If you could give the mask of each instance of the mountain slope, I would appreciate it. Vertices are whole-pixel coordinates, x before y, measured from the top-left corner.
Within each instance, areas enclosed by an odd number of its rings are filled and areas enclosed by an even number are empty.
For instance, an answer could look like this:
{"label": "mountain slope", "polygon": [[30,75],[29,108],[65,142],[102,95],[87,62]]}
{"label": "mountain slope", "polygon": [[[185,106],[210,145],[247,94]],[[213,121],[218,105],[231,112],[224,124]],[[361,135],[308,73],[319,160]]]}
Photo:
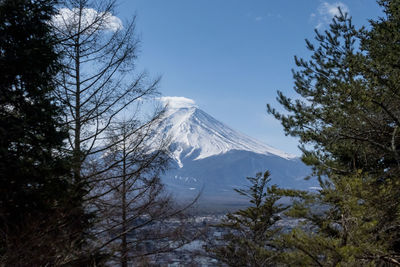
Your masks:
{"label": "mountain slope", "polygon": [[201,191],[204,199],[218,198],[227,200],[236,198],[236,194],[233,189],[246,185],[246,176],[253,176],[258,172],[270,170],[273,183],[286,188],[307,189],[316,185],[316,181],[304,181],[304,177],[310,173],[310,169],[303,164],[299,159],[289,154],[280,151],[232,129],[201,110],[196,106],[193,100],[181,97],[166,97],[161,99],[167,104],[167,111],[165,117],[158,130],[163,134],[163,138],[171,138],[170,148],[171,156],[176,164],[164,177],[164,181],[175,194],[181,196],[192,196]]}
{"label": "mountain slope", "polygon": [[186,102],[182,99],[178,104],[174,97],[165,97],[169,100],[167,114],[161,126],[162,132],[172,138],[173,147],[172,148],[173,156],[180,166],[182,158],[189,157],[195,152],[197,153],[195,160],[206,158],[211,156],[225,153],[231,150],[238,150],[251,151],[257,153],[269,155],[274,155],[288,159],[295,157],[271,147],[245,135],[235,131],[226,125],[218,121],[206,113],[195,106],[193,101],[186,98]]}

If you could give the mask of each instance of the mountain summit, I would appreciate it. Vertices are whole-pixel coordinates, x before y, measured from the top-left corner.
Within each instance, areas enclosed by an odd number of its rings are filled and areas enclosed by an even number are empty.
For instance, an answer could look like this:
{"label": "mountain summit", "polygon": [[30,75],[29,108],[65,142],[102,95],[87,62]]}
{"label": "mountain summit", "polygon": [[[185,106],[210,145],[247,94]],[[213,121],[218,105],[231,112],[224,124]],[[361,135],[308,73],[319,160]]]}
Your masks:
{"label": "mountain summit", "polygon": [[211,156],[223,154],[233,150],[247,151],[265,155],[273,155],[288,159],[292,159],[296,157],[289,154],[278,150],[259,141],[236,131],[232,129],[228,126],[220,122],[205,112],[198,108],[194,101],[190,99],[182,97],[164,97],[160,98],[167,107],[166,115],[161,125],[161,132],[165,134],[171,138],[172,145],[171,145],[173,157],[180,167],[182,167],[182,160],[189,157],[195,160],[203,159]]}
{"label": "mountain summit", "polygon": [[170,149],[171,156],[176,164],[163,178],[168,187],[178,196],[192,196],[201,191],[203,201],[216,201],[229,202],[238,198],[233,189],[246,186],[246,177],[253,176],[258,172],[270,171],[273,183],[285,188],[306,189],[315,186],[316,182],[304,181],[305,177],[310,174],[310,169],[294,156],[278,150],[255,139],[238,132],[199,109],[193,100],[183,97],[164,97],[160,99],[167,107],[165,116],[159,127],[158,132],[165,138],[170,138],[171,142]]}

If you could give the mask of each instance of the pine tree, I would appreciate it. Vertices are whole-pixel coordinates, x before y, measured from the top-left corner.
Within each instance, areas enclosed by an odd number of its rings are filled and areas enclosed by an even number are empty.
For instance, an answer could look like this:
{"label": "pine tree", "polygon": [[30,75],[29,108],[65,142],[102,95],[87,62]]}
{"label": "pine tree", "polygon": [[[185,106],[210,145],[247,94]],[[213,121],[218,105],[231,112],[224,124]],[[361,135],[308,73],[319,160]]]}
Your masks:
{"label": "pine tree", "polygon": [[61,111],[52,97],[54,89],[54,78],[59,69],[58,56],[54,50],[54,42],[48,24],[53,12],[54,0],[2,0],[0,4],[0,125],[0,265],[14,266],[31,265],[52,265],[64,260],[75,238],[72,218],[74,205],[73,191],[70,185],[70,175],[69,160],[62,150],[67,134],[61,123]]}
{"label": "pine tree", "polygon": [[287,208],[277,202],[281,197],[277,193],[277,186],[267,186],[271,179],[269,178],[270,174],[267,170],[264,174],[259,173],[254,177],[248,177],[247,179],[250,183],[249,189],[235,189],[239,194],[248,198],[251,206],[233,213],[228,213],[225,220],[218,226],[224,234],[221,239],[209,245],[208,250],[211,256],[230,266],[270,266],[276,263],[280,253],[275,239],[282,229],[275,224],[280,218],[279,214]]}
{"label": "pine tree", "polygon": [[383,264],[400,264],[399,236],[400,186],[398,178],[400,172],[398,127],[400,126],[400,80],[398,60],[400,53],[400,31],[400,2],[387,0],[378,2],[384,8],[385,16],[376,21],[371,21],[371,28],[356,29],[347,14],[342,14],[334,19],[329,29],[322,33],[316,31],[316,45],[307,40],[307,47],[313,53],[310,60],[295,58],[299,70],[294,71],[295,91],[303,98],[293,101],[278,91],[278,101],[289,112],[286,116],[268,106],[269,112],[282,122],[286,133],[300,138],[303,161],[313,167],[315,175],[319,177],[321,189],[317,194],[286,192],[295,199],[291,215],[304,219],[304,225],[284,237],[284,242],[292,249],[288,251],[287,257],[292,264],[301,264],[313,266],[335,266],[340,265],[353,266]]}

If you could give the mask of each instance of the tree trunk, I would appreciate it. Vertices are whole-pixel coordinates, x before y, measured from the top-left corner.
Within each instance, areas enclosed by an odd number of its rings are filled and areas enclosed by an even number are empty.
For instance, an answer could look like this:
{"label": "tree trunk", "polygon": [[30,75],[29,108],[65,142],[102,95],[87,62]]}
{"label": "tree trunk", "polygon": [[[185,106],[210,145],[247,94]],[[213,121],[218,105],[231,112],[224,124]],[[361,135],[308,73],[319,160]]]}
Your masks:
{"label": "tree trunk", "polygon": [[[126,151],[126,138],[124,135],[123,148],[123,159],[122,188],[122,233],[123,233],[121,237],[122,238],[121,251],[121,266],[123,267],[127,267],[128,262],[127,257],[128,250],[127,245],[127,236],[126,229],[127,231],[126,218],[126,213],[127,209],[126,204],[126,192],[127,194],[126,185],[126,181],[127,177],[126,172],[126,156],[127,158]],[[125,136],[125,131],[124,134]]]}

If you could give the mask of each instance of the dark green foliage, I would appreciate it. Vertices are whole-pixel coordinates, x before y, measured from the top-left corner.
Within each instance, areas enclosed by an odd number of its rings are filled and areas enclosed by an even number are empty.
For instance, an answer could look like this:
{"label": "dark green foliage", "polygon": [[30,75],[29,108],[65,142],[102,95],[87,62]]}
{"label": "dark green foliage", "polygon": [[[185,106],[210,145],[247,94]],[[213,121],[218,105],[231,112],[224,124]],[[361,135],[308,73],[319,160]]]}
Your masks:
{"label": "dark green foliage", "polygon": [[[281,246],[285,248],[281,258],[285,264],[293,266],[368,266],[390,262],[395,260],[391,251],[391,240],[394,236],[393,231],[387,232],[388,228],[382,226],[382,220],[385,216],[385,209],[380,209],[377,204],[390,194],[391,190],[399,185],[389,185],[381,186],[371,190],[372,185],[366,182],[364,174],[360,173],[353,176],[342,176],[332,177],[333,182],[328,185],[324,185],[322,190],[317,194],[302,192],[298,194],[291,208],[286,215],[296,218],[302,219],[299,223],[299,227],[290,232],[280,236]],[[296,196],[296,192],[285,192],[289,195]]]}
{"label": "dark green foliage", "polygon": [[48,22],[54,10],[55,0],[1,0],[0,5],[0,132],[0,263],[8,266],[25,265],[38,266],[56,262],[62,260],[62,250],[66,250],[74,235],[72,223],[69,218],[73,217],[74,208],[78,199],[74,199],[74,193],[69,183],[70,175],[69,161],[62,152],[63,142],[68,133],[61,125],[61,109],[56,105],[51,96],[54,89],[53,79],[59,68],[57,62],[58,56],[54,51]]}
{"label": "dark green foliage", "polygon": [[220,261],[230,266],[268,266],[275,262],[279,254],[276,247],[275,238],[282,229],[275,224],[280,219],[279,213],[287,209],[276,202],[281,198],[277,193],[277,186],[268,186],[270,180],[268,171],[263,174],[259,173],[254,177],[247,178],[251,185],[248,189],[236,189],[238,193],[249,198],[251,206],[228,215],[226,219],[219,226],[223,232],[225,232],[221,240],[216,241],[218,243],[210,246],[209,251]]}
{"label": "dark green foliage", "polygon": [[278,100],[289,113],[285,116],[268,106],[269,112],[282,122],[286,133],[300,138],[304,162],[314,167],[314,173],[319,177],[322,190],[317,194],[297,197],[290,214],[304,219],[304,226],[285,236],[283,242],[288,245],[287,255],[288,262],[295,265],[316,266],[364,266],[380,264],[393,264],[400,265],[400,227],[400,188],[399,184],[400,166],[399,150],[400,102],[400,1],[379,1],[385,12],[385,17],[371,22],[371,27],[358,29],[353,26],[349,17],[345,14],[335,18],[329,29],[323,33],[316,32],[316,45],[307,40],[307,47],[313,53],[310,60],[296,59],[298,70],[294,71],[295,90],[302,98],[294,101],[278,92]]}

